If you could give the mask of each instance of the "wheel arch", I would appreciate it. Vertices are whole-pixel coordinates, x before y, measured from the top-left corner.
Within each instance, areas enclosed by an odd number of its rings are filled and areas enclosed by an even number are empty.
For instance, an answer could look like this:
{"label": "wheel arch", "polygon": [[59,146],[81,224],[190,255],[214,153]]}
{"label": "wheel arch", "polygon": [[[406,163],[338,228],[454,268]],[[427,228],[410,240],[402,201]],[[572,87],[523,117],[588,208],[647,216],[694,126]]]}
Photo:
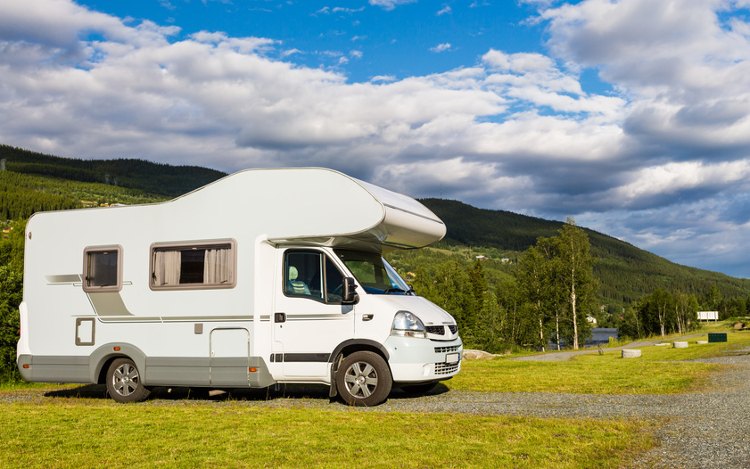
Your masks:
{"label": "wheel arch", "polygon": [[102,384],[105,383],[106,375],[109,364],[114,360],[118,358],[130,358],[135,364],[140,373],[142,383],[146,386],[146,355],[136,346],[129,344],[115,342],[102,345],[93,352],[90,356],[90,379],[92,383]]}
{"label": "wheel arch", "polygon": [[342,358],[352,353],[359,351],[370,351],[382,356],[390,372],[389,354],[386,348],[381,344],[373,340],[365,339],[350,339],[343,342],[336,347],[329,357],[330,369],[330,385],[329,398],[337,397],[338,393],[335,377],[340,362]]}
{"label": "wheel arch", "polygon": [[389,354],[386,348],[381,344],[373,340],[365,339],[350,339],[343,342],[336,347],[329,358],[329,362],[335,364],[339,355],[345,356],[357,351],[364,350],[372,351],[382,356],[387,364],[389,361]]}

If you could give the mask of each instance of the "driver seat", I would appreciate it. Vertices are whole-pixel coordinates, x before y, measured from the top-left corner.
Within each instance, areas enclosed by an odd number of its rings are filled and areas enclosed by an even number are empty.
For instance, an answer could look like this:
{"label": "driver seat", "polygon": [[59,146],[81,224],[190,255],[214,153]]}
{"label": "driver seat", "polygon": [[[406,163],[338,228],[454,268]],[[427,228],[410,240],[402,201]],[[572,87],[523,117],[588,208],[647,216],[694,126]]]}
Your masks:
{"label": "driver seat", "polygon": [[302,295],[310,295],[310,290],[306,283],[298,279],[299,275],[298,270],[295,266],[290,266],[289,269],[287,292],[291,294]]}

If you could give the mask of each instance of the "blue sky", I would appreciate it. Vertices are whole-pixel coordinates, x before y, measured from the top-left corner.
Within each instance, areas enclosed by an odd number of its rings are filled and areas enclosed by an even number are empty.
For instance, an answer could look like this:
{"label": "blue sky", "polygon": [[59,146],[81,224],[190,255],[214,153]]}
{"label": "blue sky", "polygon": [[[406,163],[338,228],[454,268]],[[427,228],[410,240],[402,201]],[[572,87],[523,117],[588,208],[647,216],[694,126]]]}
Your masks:
{"label": "blue sky", "polygon": [[[223,31],[231,36],[240,37],[249,35],[281,40],[280,51],[300,51],[294,54],[293,62],[312,67],[333,67],[344,72],[351,81],[367,81],[376,76],[390,75],[398,78],[444,71],[477,62],[486,51],[500,43],[509,52],[539,50],[544,26],[525,21],[536,12],[532,6],[511,1],[383,2],[383,6],[364,1],[342,1],[338,3],[325,1],[203,1],[197,0],[127,1],[95,0],[79,2],[93,9],[122,17],[131,17],[138,21],[146,19],[162,24],[180,26],[182,38],[202,30]],[[451,44],[441,53],[429,51],[442,44]],[[340,63],[341,56],[348,60],[344,65]]]}
{"label": "blue sky", "polygon": [[102,158],[133,157],[174,164],[195,164],[231,171],[249,167],[326,166],[413,196],[453,198],[485,208],[506,210],[560,220],[572,215],[582,225],[610,234],[680,263],[750,278],[750,271],[750,139],[750,0],[515,0],[424,1],[382,0],[329,2],[307,1],[174,0],[142,1],[3,0],[0,13],[0,114],[11,117],[0,123],[0,142],[62,156]]}

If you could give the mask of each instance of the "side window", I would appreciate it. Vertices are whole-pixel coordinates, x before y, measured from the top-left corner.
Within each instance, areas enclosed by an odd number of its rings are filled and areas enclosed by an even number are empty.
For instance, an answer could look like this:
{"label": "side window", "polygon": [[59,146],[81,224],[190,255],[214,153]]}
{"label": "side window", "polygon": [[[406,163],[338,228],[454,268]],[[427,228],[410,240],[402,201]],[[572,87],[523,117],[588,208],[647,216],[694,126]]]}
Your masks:
{"label": "side window", "polygon": [[326,285],[327,301],[330,303],[340,303],[342,299],[343,285],[343,276],[339,269],[335,265],[327,256],[325,260],[326,270]]}
{"label": "side window", "polygon": [[285,253],[284,264],[284,295],[295,297],[306,297],[318,301],[330,303],[340,303],[342,291],[343,276],[337,267],[324,253],[317,251],[290,250]]}
{"label": "side window", "polygon": [[285,253],[284,272],[284,293],[288,296],[298,296],[309,297],[320,301],[323,300],[323,290],[322,286],[323,278],[322,267],[323,253],[312,251],[288,251]]}
{"label": "side window", "polygon": [[151,252],[151,289],[187,289],[210,288],[232,288],[235,284],[235,278],[236,262],[234,242],[230,241],[222,242],[206,242],[191,244],[179,244],[173,243],[152,245]]}
{"label": "side window", "polygon": [[101,247],[92,247],[84,249],[83,291],[90,292],[120,291],[122,284],[121,253],[123,249],[119,246],[105,246]]}

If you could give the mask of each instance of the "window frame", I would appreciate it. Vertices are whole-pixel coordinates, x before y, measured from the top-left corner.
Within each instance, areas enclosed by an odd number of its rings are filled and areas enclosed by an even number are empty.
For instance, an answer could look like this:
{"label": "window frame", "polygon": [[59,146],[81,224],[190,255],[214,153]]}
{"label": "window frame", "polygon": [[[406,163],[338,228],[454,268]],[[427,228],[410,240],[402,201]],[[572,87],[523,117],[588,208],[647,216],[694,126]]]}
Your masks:
{"label": "window frame", "polygon": [[[83,255],[83,264],[82,285],[83,291],[88,293],[109,292],[117,292],[121,291],[123,283],[123,249],[121,245],[102,245],[98,246],[88,246],[84,248]],[[116,276],[116,281],[115,285],[97,286],[88,285],[89,263],[89,258],[91,254],[109,252],[115,251],[117,255]]]}
{"label": "window frame", "polygon": [[[328,301],[328,277],[325,266],[325,261],[331,262],[332,266],[338,270],[341,275],[343,281],[347,276],[339,264],[326,251],[317,249],[305,248],[290,248],[283,251],[281,266],[282,272],[282,292],[284,296],[288,298],[305,299],[328,305],[343,305],[342,300],[336,301]],[[316,296],[300,294],[291,294],[287,292],[286,286],[288,274],[287,261],[287,253],[314,253],[322,256],[321,262],[322,284],[322,298]]]}
{"label": "window frame", "polygon": [[[237,243],[235,239],[228,238],[224,239],[196,240],[183,241],[161,242],[152,243],[149,248],[149,261],[148,282],[149,288],[153,291],[199,290],[230,289],[236,287],[237,283]],[[211,284],[201,283],[187,283],[175,285],[155,285],[154,282],[154,255],[157,250],[176,250],[209,249],[229,245],[230,257],[231,281],[226,283]]]}

